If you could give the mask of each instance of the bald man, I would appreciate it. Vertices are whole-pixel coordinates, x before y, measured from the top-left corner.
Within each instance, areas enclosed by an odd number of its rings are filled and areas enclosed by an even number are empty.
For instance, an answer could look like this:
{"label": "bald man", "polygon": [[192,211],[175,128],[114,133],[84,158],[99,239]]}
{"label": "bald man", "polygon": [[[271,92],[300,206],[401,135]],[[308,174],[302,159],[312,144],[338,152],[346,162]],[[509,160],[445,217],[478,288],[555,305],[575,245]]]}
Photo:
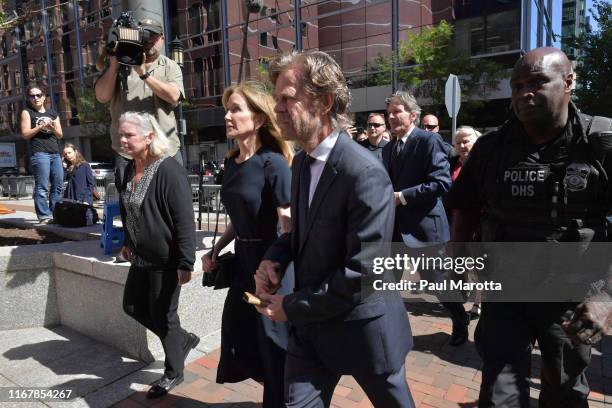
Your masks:
{"label": "bald man", "polygon": [[[505,283],[516,288],[517,292],[488,294],[474,340],[483,360],[482,381],[478,407],[530,407],[529,381],[532,345],[537,341],[542,354],[540,407],[587,407],[588,385],[584,371],[590,363],[591,345],[599,341],[609,327],[611,317],[610,276],[606,276],[607,255],[589,259],[588,254],[597,247],[593,242],[607,240],[606,213],[610,210],[612,169],[605,168],[612,160],[602,160],[603,152],[595,146],[594,137],[612,126],[611,119],[583,116],[570,100],[574,79],[571,64],[564,53],[554,48],[536,48],[517,60],[511,75],[512,111],[510,119],[498,130],[479,139],[449,193],[449,206],[454,209],[451,241],[469,242],[481,224],[482,242],[528,242],[535,250],[535,260],[556,261],[542,257],[536,252],[560,247],[558,242],[579,244],[562,248],[586,248],[577,258],[583,263],[580,277],[571,284],[563,284],[570,274],[559,274],[560,267],[541,269],[514,266]],[[547,291],[529,292],[540,286],[528,284],[548,281]],[[516,294],[528,295],[529,304],[518,297],[511,298]],[[524,248],[513,261],[521,261],[520,256],[527,258]],[[588,268],[596,261],[602,261],[601,268]],[[512,248],[506,244],[500,253],[506,255]],[[554,295],[570,289],[569,297]],[[597,287],[588,283],[598,279],[602,283]],[[504,302],[495,302],[505,295]]]}
{"label": "bald man", "polygon": [[[434,133],[439,133],[440,130],[439,125],[439,120],[435,115],[431,114],[426,114],[421,121],[421,128],[427,131]],[[444,145],[447,155],[450,156],[452,152],[452,145],[447,142],[443,140]]]}

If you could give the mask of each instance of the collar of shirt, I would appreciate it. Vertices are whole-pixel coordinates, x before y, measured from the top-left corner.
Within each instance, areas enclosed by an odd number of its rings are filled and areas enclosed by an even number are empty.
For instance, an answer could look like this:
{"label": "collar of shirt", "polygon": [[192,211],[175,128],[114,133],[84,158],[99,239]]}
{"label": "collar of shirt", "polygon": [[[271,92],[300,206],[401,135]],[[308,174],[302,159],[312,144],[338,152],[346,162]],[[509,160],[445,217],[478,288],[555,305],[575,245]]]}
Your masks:
{"label": "collar of shirt", "polygon": [[320,161],[324,163],[326,162],[331,152],[337,141],[339,134],[339,130],[334,130],[334,131],[319,143],[319,144],[309,155],[317,161],[313,163],[314,164]]}
{"label": "collar of shirt", "polygon": [[310,153],[310,156],[316,160],[310,165],[311,179],[309,193],[309,205],[311,204],[315,191],[329,156],[338,139],[340,132],[336,130],[331,133],[331,134],[321,141],[319,145]]}
{"label": "collar of shirt", "polygon": [[413,133],[416,128],[416,126],[412,126],[412,128],[407,132],[405,134],[400,140],[405,144],[409,136]]}

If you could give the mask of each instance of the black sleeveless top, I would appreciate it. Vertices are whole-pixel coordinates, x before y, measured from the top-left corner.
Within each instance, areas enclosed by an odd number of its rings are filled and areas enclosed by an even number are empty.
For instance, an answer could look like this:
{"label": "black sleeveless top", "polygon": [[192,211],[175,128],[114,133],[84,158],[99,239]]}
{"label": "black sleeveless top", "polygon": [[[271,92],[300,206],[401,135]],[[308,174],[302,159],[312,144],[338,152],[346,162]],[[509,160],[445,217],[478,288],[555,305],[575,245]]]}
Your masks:
{"label": "black sleeveless top", "polygon": [[[49,153],[59,153],[59,143],[54,133],[43,129],[41,129],[37,134],[30,139],[32,154],[40,152]],[[57,112],[48,109],[46,112],[39,112],[29,108],[24,109],[29,113],[31,120],[31,129],[36,127],[43,118],[49,118],[55,120],[58,116]]]}

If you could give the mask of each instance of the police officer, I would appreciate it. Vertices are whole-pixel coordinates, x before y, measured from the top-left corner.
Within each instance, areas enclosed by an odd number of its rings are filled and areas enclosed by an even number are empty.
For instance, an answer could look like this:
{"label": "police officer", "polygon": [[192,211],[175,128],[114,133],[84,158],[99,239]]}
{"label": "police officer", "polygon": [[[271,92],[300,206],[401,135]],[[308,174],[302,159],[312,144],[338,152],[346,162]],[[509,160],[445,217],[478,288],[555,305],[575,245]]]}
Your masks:
{"label": "police officer", "polygon": [[[520,57],[511,75],[512,110],[509,120],[497,131],[480,138],[471,152],[459,177],[450,189],[449,202],[453,212],[452,241],[468,243],[480,222],[482,241],[505,241],[510,242],[606,240],[606,214],[609,210],[612,187],[608,180],[612,173],[605,170],[590,139],[589,118],[579,113],[570,99],[574,81],[571,64],[564,53],[554,48],[537,48]],[[608,275],[608,287],[597,293],[588,294],[581,298],[582,302],[528,303],[485,303],[476,332],[476,345],[483,360],[483,374],[478,407],[530,407],[529,382],[532,345],[537,339],[542,356],[540,407],[587,407],[588,384],[584,372],[590,361],[591,345],[600,340],[607,329],[611,315],[610,282]],[[611,123],[607,118],[598,118],[600,123]],[[572,314],[570,321],[563,319]]]}

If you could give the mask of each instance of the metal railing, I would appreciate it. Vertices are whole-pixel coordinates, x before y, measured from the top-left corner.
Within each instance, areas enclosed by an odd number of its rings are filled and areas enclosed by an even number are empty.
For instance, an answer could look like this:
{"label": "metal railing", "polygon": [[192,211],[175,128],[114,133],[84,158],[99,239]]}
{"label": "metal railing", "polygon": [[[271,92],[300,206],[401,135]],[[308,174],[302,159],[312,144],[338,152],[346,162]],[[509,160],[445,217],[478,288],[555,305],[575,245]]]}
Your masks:
{"label": "metal railing", "polygon": [[94,187],[98,194],[99,194],[101,202],[102,201],[104,201],[106,192],[106,190],[108,183],[114,182],[114,174],[113,176],[109,178],[105,177],[94,177]]}
{"label": "metal railing", "polygon": [[214,231],[216,220],[217,222],[217,206],[220,205],[219,212],[219,223],[221,226],[221,222],[226,227],[228,223],[228,217],[225,208],[222,203],[219,203],[220,196],[219,194],[221,185],[211,184],[202,184],[198,190],[199,195],[198,216],[198,229],[202,230],[202,223],[205,222],[206,230],[210,231]]}
{"label": "metal railing", "polygon": [[[198,229],[202,229],[203,223],[208,231],[214,231],[216,218],[217,205],[219,198],[220,185],[212,184],[205,184],[213,181],[213,177],[204,176],[202,180],[202,185],[200,185],[200,177],[197,175],[187,175],[191,188],[192,196],[191,196],[194,206],[197,206],[197,213]],[[108,184],[114,182],[114,175],[106,177],[95,177],[95,188],[100,195],[101,203],[105,200],[106,191]],[[226,227],[228,223],[228,218],[224,207],[221,203],[219,221]]]}
{"label": "metal railing", "polygon": [[8,195],[9,198],[15,198],[17,199],[27,197],[32,197],[35,184],[34,176],[17,176],[12,175],[8,176],[0,176],[0,190],[2,195]]}

